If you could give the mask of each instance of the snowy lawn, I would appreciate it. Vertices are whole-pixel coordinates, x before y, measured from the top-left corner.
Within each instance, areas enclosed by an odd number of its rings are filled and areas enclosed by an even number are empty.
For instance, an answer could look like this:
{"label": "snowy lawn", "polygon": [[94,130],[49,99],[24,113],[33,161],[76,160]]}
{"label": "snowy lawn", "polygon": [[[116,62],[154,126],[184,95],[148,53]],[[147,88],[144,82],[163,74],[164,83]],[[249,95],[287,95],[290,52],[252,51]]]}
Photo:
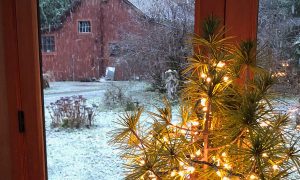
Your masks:
{"label": "snowy lawn", "polygon": [[90,104],[94,103],[99,105],[99,110],[98,110],[94,125],[91,129],[72,130],[52,129],[50,127],[51,119],[47,109],[45,109],[46,125],[46,135],[48,172],[49,180],[59,180],[63,179],[68,180],[106,180],[115,179],[113,180],[123,179],[122,162],[118,155],[118,151],[107,143],[110,138],[107,133],[117,127],[113,123],[124,111],[122,107],[110,110],[103,105],[103,97],[107,88],[111,88],[111,83],[113,83],[123,88],[126,95],[132,97],[133,101],[137,101],[147,109],[158,103],[161,98],[158,93],[146,91],[146,89],[150,87],[149,84],[143,82],[90,82],[86,83],[80,82],[53,82],[49,84],[51,88],[44,90],[44,99],[45,107],[62,97],[77,95],[82,95],[87,99]]}
{"label": "snowy lawn", "polygon": [[[122,165],[122,161],[118,156],[118,151],[108,144],[109,136],[108,132],[116,128],[116,126],[113,122],[124,112],[122,107],[110,110],[103,105],[103,97],[106,89],[111,88],[111,83],[113,83],[123,88],[126,95],[132,97],[133,101],[138,101],[141,105],[145,106],[146,110],[153,110],[153,105],[158,105],[162,98],[158,93],[145,91],[151,86],[144,82],[126,82],[54,82],[50,83],[51,88],[44,91],[44,99],[45,107],[62,97],[77,95],[82,95],[87,99],[90,104],[94,103],[100,105],[98,110],[94,125],[91,129],[72,130],[52,129],[50,127],[51,120],[47,109],[45,110],[46,124],[47,159],[49,180],[112,180],[119,180],[123,179]],[[280,98],[285,102],[279,102],[276,109],[290,112],[293,114],[298,103],[298,97],[292,98]]]}

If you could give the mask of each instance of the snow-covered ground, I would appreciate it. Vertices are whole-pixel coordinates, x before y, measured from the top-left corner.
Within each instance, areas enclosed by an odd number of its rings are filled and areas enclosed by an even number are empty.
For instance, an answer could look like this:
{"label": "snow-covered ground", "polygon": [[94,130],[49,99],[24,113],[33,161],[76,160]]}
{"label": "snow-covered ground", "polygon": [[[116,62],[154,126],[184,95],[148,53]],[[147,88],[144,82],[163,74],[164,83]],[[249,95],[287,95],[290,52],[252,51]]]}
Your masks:
{"label": "snow-covered ground", "polygon": [[[113,122],[124,112],[122,108],[110,110],[104,107],[103,102],[103,97],[106,89],[111,88],[112,83],[123,88],[127,96],[132,97],[133,101],[137,101],[148,110],[153,110],[153,105],[157,105],[161,100],[161,96],[154,92],[146,91],[151,86],[144,82],[57,82],[50,83],[51,88],[44,91],[44,99],[45,107],[51,103],[62,97],[77,95],[82,95],[88,99],[88,103],[94,103],[99,105],[99,109],[96,118],[95,125],[91,129],[69,130],[51,129],[50,124],[51,120],[47,109],[45,109],[45,116],[47,152],[48,175],[50,180],[112,180],[119,180],[123,179],[122,162],[118,155],[118,150],[107,143],[110,138],[108,132],[117,127]],[[278,110],[289,111],[292,115],[298,102],[298,97],[293,98],[280,98],[285,101],[278,102]]]}
{"label": "snow-covered ground", "polygon": [[72,130],[67,130],[51,129],[50,126],[51,118],[46,108],[45,111],[45,116],[47,153],[48,175],[50,180],[108,180],[112,179],[116,180],[123,179],[122,162],[118,155],[118,151],[108,144],[109,137],[108,132],[115,128],[115,124],[113,123],[123,111],[122,108],[111,110],[109,110],[103,106],[102,100],[106,89],[111,88],[111,84],[114,83],[123,88],[127,95],[132,97],[133,101],[139,101],[141,105],[149,105],[148,107],[158,102],[160,98],[158,94],[153,92],[145,91],[149,86],[149,85],[143,82],[90,82],[86,83],[80,82],[52,82],[50,84],[51,88],[44,91],[44,99],[45,107],[61,97],[77,95],[82,95],[87,98],[89,103],[94,103],[100,105],[98,113],[96,117],[95,126],[90,129]]}

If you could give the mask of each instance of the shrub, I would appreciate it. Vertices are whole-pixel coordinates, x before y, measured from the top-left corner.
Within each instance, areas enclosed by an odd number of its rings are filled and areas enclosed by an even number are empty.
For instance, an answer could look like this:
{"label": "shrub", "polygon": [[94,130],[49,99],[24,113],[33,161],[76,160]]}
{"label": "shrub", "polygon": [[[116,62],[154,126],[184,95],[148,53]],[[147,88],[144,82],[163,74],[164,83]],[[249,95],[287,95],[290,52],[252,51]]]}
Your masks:
{"label": "shrub", "polygon": [[130,99],[128,99],[125,106],[124,110],[127,111],[133,111],[137,110],[138,106],[139,108],[139,103],[138,102],[134,102]]}
{"label": "shrub", "polygon": [[108,88],[106,90],[104,94],[104,98],[103,101],[105,106],[111,109],[111,108],[115,108],[123,105],[126,104],[126,99],[123,88],[114,84],[110,84],[112,85]]}
{"label": "shrub", "polygon": [[47,106],[48,111],[52,120],[51,125],[52,128],[62,127],[63,128],[75,128],[77,129],[83,127],[88,127],[86,128],[92,127],[95,116],[95,112],[97,108],[98,107],[94,104],[90,107],[86,105],[86,100],[83,96],[79,95],[80,96],[62,97],[54,103],[50,103],[50,106]]}
{"label": "shrub", "polygon": [[113,109],[121,107],[123,107],[125,111],[132,111],[136,110],[137,106],[138,106],[138,102],[134,102],[131,98],[125,95],[124,88],[121,87],[114,84],[111,84],[111,87],[107,88],[107,89],[104,94],[104,98],[103,100],[105,107],[107,107],[109,109]]}

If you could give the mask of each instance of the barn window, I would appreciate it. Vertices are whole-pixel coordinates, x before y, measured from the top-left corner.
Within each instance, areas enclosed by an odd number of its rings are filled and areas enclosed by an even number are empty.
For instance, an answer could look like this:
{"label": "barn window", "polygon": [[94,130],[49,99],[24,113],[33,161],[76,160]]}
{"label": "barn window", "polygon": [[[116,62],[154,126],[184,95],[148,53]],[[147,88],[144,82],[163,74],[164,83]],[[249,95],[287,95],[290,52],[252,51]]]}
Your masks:
{"label": "barn window", "polygon": [[42,36],[42,48],[41,46],[42,52],[54,52],[55,50],[55,40],[54,36]]}
{"label": "barn window", "polygon": [[78,31],[81,33],[86,33],[91,32],[91,22],[89,21],[79,21],[78,24]]}

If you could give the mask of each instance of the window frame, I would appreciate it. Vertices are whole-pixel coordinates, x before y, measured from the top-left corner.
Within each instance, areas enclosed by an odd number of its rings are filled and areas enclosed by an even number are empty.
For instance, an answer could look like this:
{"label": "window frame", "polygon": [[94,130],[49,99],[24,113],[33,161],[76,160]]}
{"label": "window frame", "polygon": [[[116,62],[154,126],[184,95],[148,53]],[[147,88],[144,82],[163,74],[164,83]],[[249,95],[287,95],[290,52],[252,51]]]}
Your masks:
{"label": "window frame", "polygon": [[[43,109],[41,83],[41,72],[40,65],[38,15],[37,17],[38,7],[37,0],[20,1],[16,0],[2,0],[0,3],[0,17],[3,22],[1,23],[3,32],[3,44],[5,68],[5,77],[6,81],[4,85],[7,93],[7,102],[6,106],[8,117],[2,121],[7,121],[8,127],[0,127],[0,132],[2,132],[2,128],[9,128],[9,133],[7,137],[9,143],[10,155],[7,162],[0,161],[0,167],[1,178],[6,179],[22,179],[20,180],[35,179],[42,180],[47,179],[46,156],[44,133]],[[18,114],[21,110],[24,115],[25,129],[24,133],[19,131],[19,121]],[[0,147],[0,155],[5,148],[6,147]],[[9,166],[2,169],[5,164]],[[1,172],[5,170],[7,172]]]}
{"label": "window frame", "polygon": [[[56,39],[55,35],[50,35],[46,34],[48,35],[41,35],[41,50],[43,54],[51,54],[56,53]],[[53,37],[53,42],[55,43],[48,45],[47,43],[47,46],[54,46],[52,52],[51,50],[49,51],[44,51],[44,47],[45,45],[43,44],[44,42],[43,38],[50,38],[48,37]]]}
{"label": "window frame", "polygon": [[[92,22],[91,19],[78,19],[77,22],[77,33],[80,34],[91,34],[92,32],[92,28],[93,30],[92,26]],[[89,27],[90,31],[88,32],[82,32],[80,31],[81,27],[80,28],[80,23],[82,23],[83,22],[89,22],[90,27],[89,25]],[[86,26],[85,28],[87,28]]]}

